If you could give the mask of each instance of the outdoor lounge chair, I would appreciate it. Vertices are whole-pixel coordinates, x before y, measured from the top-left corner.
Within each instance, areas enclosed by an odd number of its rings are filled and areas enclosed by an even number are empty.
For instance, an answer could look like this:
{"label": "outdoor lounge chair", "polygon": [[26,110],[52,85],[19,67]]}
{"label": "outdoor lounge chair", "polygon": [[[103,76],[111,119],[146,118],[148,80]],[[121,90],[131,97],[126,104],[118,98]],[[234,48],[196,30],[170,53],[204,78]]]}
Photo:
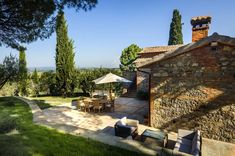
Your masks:
{"label": "outdoor lounge chair", "polygon": [[128,119],[125,117],[124,117],[116,123],[114,127],[115,127],[115,136],[124,137],[122,138],[127,138],[128,136],[132,136],[133,140],[138,134],[138,128],[139,122],[138,120],[134,120]]}
{"label": "outdoor lounge chair", "polygon": [[201,150],[200,145],[201,147],[201,140],[200,131],[198,130],[196,131],[192,131],[179,129],[178,131],[178,135],[176,144],[175,145],[174,150],[190,154],[194,156],[200,156]]}

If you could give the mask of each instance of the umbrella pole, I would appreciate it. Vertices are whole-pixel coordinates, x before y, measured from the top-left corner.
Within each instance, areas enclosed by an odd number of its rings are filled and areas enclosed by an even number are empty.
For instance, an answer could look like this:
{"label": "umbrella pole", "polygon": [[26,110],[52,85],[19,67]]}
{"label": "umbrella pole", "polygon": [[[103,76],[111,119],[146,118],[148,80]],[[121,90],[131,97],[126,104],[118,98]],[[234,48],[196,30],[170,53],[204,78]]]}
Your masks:
{"label": "umbrella pole", "polygon": [[110,99],[112,102],[112,84],[110,82],[110,92],[109,90],[110,95]]}

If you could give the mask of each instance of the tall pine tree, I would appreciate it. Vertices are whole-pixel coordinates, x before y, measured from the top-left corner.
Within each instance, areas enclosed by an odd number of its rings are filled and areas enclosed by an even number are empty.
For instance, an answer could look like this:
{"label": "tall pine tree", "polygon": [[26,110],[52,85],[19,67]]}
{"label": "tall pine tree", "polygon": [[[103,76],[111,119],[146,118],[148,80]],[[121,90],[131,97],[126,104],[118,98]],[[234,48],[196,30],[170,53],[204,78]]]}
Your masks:
{"label": "tall pine tree", "polygon": [[179,12],[179,10],[175,9],[173,12],[173,16],[172,21],[170,25],[169,39],[168,44],[168,45],[172,45],[183,44],[182,26],[181,20],[181,16]]}
{"label": "tall pine tree", "polygon": [[57,42],[56,47],[56,70],[57,82],[57,86],[59,90],[59,93],[65,96],[67,96],[71,91],[71,87],[72,79],[74,72],[74,57],[75,55],[73,51],[74,47],[73,46],[73,41],[69,39],[68,35],[67,26],[64,15],[65,14],[61,11],[59,11],[57,16],[56,27],[56,33],[57,37],[56,38]]}
{"label": "tall pine tree", "polygon": [[27,88],[28,73],[27,70],[26,58],[25,51],[26,49],[24,47],[20,47],[19,54],[19,68],[18,87],[20,95],[25,96],[27,96],[28,95]]}

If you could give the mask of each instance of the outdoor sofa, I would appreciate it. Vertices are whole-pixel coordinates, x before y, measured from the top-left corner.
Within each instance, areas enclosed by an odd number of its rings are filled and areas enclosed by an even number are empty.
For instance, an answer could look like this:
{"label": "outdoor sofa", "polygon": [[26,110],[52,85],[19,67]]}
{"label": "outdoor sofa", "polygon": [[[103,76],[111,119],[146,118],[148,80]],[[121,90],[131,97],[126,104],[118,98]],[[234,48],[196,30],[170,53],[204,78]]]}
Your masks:
{"label": "outdoor sofa", "polygon": [[117,122],[116,123],[114,127],[115,127],[115,136],[123,137],[124,138],[128,138],[126,137],[130,136],[134,139],[138,134],[138,129],[139,121],[137,120],[128,119],[125,117],[124,117]]}
{"label": "outdoor sofa", "polygon": [[200,156],[201,150],[201,137],[200,132],[199,130],[193,131],[179,129],[178,132],[177,142],[176,143],[174,149],[176,151],[178,151],[190,154],[194,156]]}

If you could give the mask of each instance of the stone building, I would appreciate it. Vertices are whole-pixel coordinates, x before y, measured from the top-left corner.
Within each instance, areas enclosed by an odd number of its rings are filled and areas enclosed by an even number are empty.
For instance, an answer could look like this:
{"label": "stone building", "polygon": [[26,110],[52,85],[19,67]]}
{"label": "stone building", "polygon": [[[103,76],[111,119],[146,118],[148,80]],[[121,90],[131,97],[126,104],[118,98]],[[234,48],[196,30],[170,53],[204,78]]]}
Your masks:
{"label": "stone building", "polygon": [[[157,56],[168,51],[171,51],[176,49],[184,45],[173,45],[171,46],[164,46],[148,47],[144,48],[141,52],[138,53],[138,59],[134,62],[137,64],[141,64],[141,63],[150,61],[153,57]],[[137,70],[136,75],[136,81],[137,91],[141,91],[148,92],[149,86],[149,77],[147,73],[149,72],[149,69],[147,68],[141,68],[141,70]]]}
{"label": "stone building", "polygon": [[145,74],[149,76],[150,93],[149,108],[149,124],[157,128],[164,129],[177,132],[178,128],[185,129],[198,129],[202,131],[202,136],[213,139],[231,142],[235,143],[235,39],[227,36],[220,35],[216,33],[208,37],[207,35],[211,18],[203,16],[191,19],[192,29],[192,43],[180,46],[172,50],[168,50],[145,61],[140,61],[137,65],[139,72],[144,70]]}

